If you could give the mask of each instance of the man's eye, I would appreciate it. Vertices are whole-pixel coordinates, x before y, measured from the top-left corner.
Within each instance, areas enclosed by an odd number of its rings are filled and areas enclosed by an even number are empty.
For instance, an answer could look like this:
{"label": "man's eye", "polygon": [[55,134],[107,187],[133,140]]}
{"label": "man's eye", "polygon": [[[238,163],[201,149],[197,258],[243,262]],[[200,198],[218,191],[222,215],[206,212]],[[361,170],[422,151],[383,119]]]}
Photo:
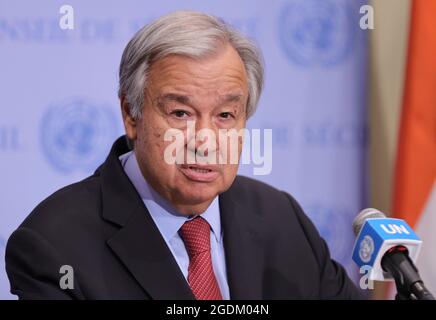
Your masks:
{"label": "man's eye", "polygon": [[233,117],[233,115],[229,112],[222,112],[221,114],[220,112],[220,117],[224,119],[227,119]]}
{"label": "man's eye", "polygon": [[188,113],[182,110],[177,110],[175,111],[174,111],[170,114],[172,114],[178,118],[182,118],[189,115]]}

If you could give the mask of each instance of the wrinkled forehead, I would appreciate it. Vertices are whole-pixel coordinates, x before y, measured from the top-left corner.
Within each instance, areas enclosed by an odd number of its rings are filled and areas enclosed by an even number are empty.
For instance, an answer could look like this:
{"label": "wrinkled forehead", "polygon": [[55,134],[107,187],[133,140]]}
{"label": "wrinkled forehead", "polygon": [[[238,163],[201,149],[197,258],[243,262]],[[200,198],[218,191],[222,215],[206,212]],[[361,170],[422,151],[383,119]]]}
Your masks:
{"label": "wrinkled forehead", "polygon": [[193,99],[195,95],[203,93],[212,95],[217,99],[233,102],[243,99],[248,93],[248,86],[247,75],[244,64],[236,51],[230,46],[220,50],[217,54],[202,58],[194,58],[181,55],[170,55],[154,62],[151,67],[148,77],[148,87],[159,95],[160,100],[164,102],[168,100],[177,101],[184,103],[188,102]]}

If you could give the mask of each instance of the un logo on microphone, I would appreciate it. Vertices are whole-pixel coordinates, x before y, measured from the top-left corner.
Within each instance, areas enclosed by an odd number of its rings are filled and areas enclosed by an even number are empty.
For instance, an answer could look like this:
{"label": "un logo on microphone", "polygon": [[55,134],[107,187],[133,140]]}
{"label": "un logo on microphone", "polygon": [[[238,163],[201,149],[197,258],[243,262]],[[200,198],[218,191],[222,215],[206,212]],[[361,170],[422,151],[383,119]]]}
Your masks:
{"label": "un logo on microphone", "polygon": [[44,154],[51,165],[60,172],[69,173],[75,170],[82,170],[88,172],[93,171],[103,160],[118,132],[116,118],[111,110],[108,106],[95,104],[83,99],[78,98],[64,103],[49,106],[42,118],[40,130],[41,142],[41,147]]}
{"label": "un logo on microphone", "polygon": [[371,236],[367,235],[362,239],[362,240],[359,247],[359,256],[362,261],[362,262],[367,263],[370,261],[374,252],[375,246],[374,241]]}
{"label": "un logo on microphone", "polygon": [[280,43],[282,48],[289,59],[296,64],[304,66],[317,65],[329,66],[338,64],[344,60],[349,54],[352,48],[355,28],[353,21],[352,7],[349,7],[349,2],[342,0],[293,0],[283,8],[279,17],[279,31]]}

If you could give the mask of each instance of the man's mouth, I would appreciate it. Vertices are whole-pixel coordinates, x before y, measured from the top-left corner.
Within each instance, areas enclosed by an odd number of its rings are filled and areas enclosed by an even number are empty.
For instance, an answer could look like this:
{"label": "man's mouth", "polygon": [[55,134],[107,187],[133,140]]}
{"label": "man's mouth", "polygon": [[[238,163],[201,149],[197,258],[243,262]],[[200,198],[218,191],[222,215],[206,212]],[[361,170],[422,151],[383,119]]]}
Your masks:
{"label": "man's mouth", "polygon": [[188,169],[196,171],[196,172],[205,173],[211,172],[213,170],[208,169],[198,168],[193,166],[189,166]]}
{"label": "man's mouth", "polygon": [[196,165],[183,165],[179,166],[179,168],[186,177],[190,180],[200,182],[210,182],[216,179],[219,175],[218,168],[217,166],[202,165],[198,165],[194,164]]}

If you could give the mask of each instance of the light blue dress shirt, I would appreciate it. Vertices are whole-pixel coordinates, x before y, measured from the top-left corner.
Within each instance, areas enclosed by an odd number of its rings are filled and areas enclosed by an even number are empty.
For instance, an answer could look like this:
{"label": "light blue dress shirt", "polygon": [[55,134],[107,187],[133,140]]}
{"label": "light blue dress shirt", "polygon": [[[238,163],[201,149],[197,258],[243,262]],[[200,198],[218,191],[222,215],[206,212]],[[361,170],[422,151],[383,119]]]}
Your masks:
{"label": "light blue dress shirt", "polygon": [[[140,170],[135,154],[131,151],[119,157],[125,172],[141,197],[151,216],[178,264],[186,280],[188,276],[189,257],[183,242],[178,232],[181,227],[189,218],[180,214],[173,208],[169,202],[160,195],[147,183]],[[211,235],[210,239],[211,245],[211,253],[213,268],[223,299],[230,299],[226,270],[225,256],[222,233],[218,197],[216,197],[207,209],[201,216],[206,219],[211,227]]]}

